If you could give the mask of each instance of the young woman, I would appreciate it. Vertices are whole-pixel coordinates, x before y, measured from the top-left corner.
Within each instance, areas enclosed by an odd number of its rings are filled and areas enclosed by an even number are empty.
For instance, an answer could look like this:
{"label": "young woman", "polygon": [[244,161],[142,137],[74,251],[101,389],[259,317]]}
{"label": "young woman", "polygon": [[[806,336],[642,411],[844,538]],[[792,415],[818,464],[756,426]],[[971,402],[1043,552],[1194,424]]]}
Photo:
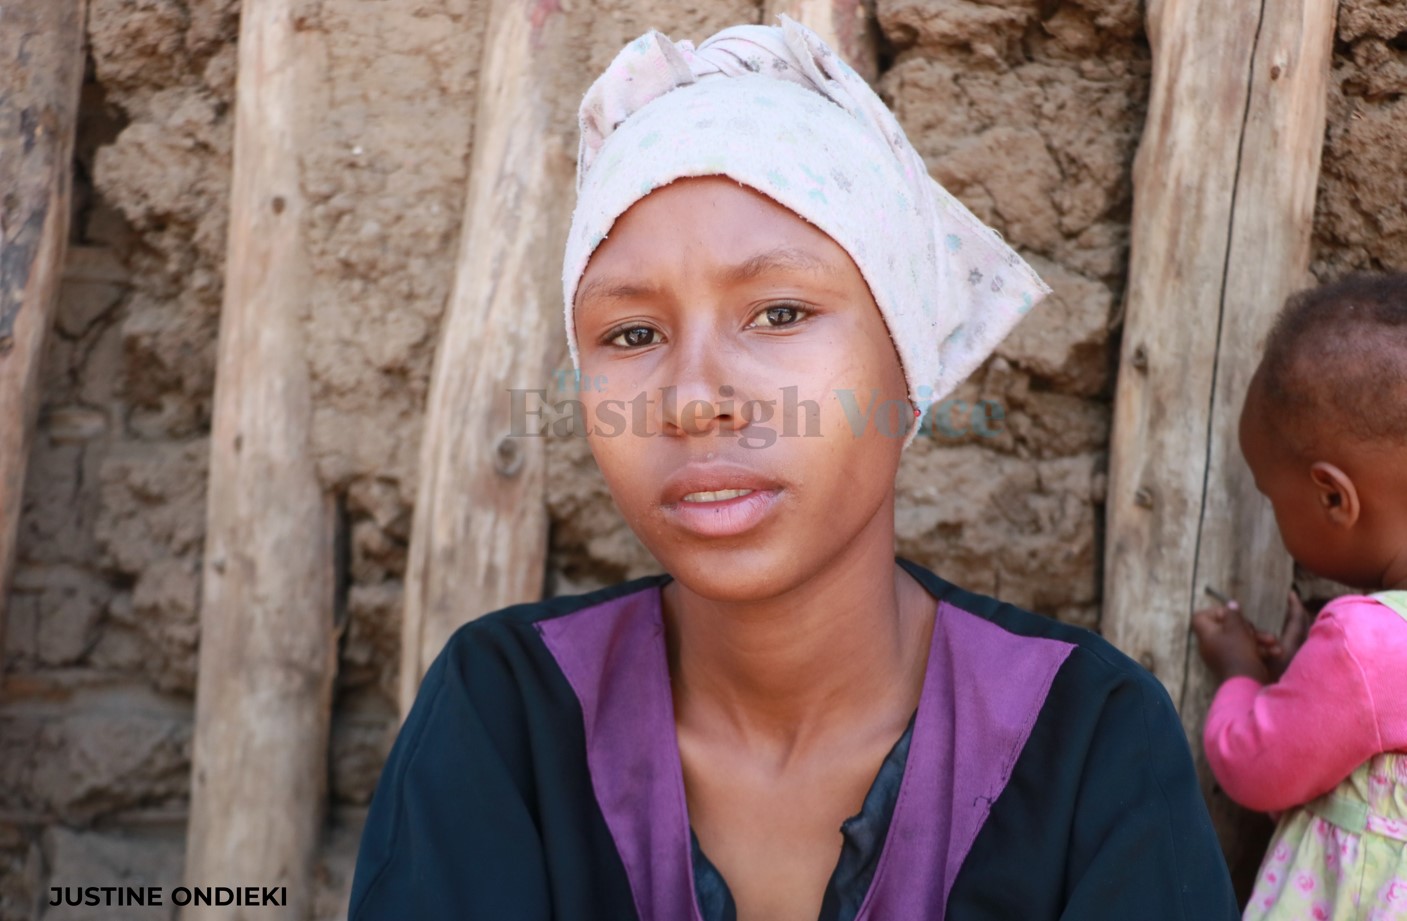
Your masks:
{"label": "young woman", "polygon": [[628,523],[667,572],[592,593],[501,610],[461,628],[429,671],[382,776],[364,834],[350,908],[353,921],[384,919],[987,919],[1232,919],[1238,914],[1179,721],[1159,682],[1095,636],[955,587],[894,553],[895,475],[921,404],[950,392],[1048,289],[1015,254],[931,179],[897,123],[865,83],[807,30],[784,18],[782,27],[737,26],[694,48],[652,32],[626,47],[583,101],[579,198],[563,270],[568,331],[576,367],[607,386],[585,397],[594,455]]}

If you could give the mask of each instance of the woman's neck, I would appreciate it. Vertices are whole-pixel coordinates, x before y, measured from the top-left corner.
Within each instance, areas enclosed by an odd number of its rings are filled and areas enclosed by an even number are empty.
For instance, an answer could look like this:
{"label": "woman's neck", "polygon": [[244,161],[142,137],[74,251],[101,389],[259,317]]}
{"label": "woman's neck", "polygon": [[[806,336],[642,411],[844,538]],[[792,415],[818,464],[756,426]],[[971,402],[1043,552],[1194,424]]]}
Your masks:
{"label": "woman's neck", "polygon": [[936,601],[894,561],[891,516],[886,538],[853,541],[840,558],[828,562],[811,578],[776,597],[757,602],[720,603],[695,595],[677,581],[667,584],[663,595],[677,718],[702,732],[733,736],[738,743],[784,762],[867,723],[877,732],[892,733],[891,722],[902,726],[917,703],[922,685]]}

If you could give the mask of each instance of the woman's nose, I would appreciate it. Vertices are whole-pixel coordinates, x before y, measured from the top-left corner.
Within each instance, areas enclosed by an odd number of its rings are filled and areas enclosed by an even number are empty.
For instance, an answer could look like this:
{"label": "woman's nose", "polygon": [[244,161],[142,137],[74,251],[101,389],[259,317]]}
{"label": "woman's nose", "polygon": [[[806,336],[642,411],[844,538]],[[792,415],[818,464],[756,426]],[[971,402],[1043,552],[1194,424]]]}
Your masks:
{"label": "woman's nose", "polygon": [[731,386],[723,383],[711,394],[695,388],[677,388],[667,385],[661,401],[662,426],[665,434],[693,435],[731,433],[739,431],[749,423]]}
{"label": "woman's nose", "polygon": [[700,347],[677,352],[663,383],[660,403],[661,425],[665,434],[685,435],[736,432],[748,424],[734,385],[726,376],[726,354],[719,348]]}

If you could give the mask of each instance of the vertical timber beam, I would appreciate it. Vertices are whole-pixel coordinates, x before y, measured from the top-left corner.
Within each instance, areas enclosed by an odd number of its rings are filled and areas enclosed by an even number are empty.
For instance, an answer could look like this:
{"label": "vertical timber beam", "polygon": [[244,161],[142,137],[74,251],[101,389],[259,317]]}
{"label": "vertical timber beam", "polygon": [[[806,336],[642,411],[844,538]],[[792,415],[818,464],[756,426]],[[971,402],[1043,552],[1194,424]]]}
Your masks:
{"label": "vertical timber beam", "polygon": [[564,347],[560,286],[561,262],[573,198],[573,155],[553,119],[559,104],[544,73],[560,64],[564,21],[555,0],[491,0],[482,67],[467,196],[454,284],[437,350],[425,422],[407,575],[400,680],[401,711],[407,713],[426,668],[459,625],[502,606],[540,598],[545,578],[548,536],[544,438],[512,436],[510,389],[543,390]]}
{"label": "vertical timber beam", "polygon": [[1147,13],[1155,69],[1149,115],[1134,169],[1134,206],[1128,295],[1111,452],[1103,625],[1106,636],[1157,674],[1179,705],[1229,861],[1241,889],[1255,869],[1260,843],[1241,812],[1213,787],[1201,748],[1201,731],[1214,686],[1189,641],[1189,614],[1209,602],[1202,589],[1209,584],[1235,595],[1260,626],[1277,630],[1292,572],[1267,502],[1258,493],[1237,447],[1238,414],[1265,335],[1287,295],[1307,282],[1311,229],[1323,139],[1335,10],[1335,0],[1277,0],[1229,5],[1211,0],[1155,0]]}
{"label": "vertical timber beam", "polygon": [[302,62],[306,55],[295,26],[293,0],[244,0],[241,11],[230,218],[214,403],[186,876],[191,885],[229,885],[231,881],[286,887],[287,907],[183,908],[182,919],[309,918],[312,870],[324,811],[330,718],[338,632],[334,624],[334,504],[318,479],[310,444],[312,396],[302,332],[311,281],[300,179]]}
{"label": "vertical timber beam", "polygon": [[872,84],[878,77],[878,37],[873,12],[873,0],[765,0],[764,24],[775,24],[777,15],[784,14],[810,28],[830,47],[838,52],[845,61]]}
{"label": "vertical timber beam", "polygon": [[[1253,65],[1232,220],[1209,432],[1207,485],[1203,496],[1193,591],[1210,584],[1231,593],[1268,629],[1278,631],[1292,572],[1269,502],[1260,495],[1238,448],[1238,426],[1241,407],[1265,337],[1285,299],[1313,281],[1309,268],[1314,210],[1326,127],[1336,0],[1266,0]],[[1262,823],[1257,837],[1243,812],[1214,783],[1200,746],[1206,713],[1218,686],[1193,649],[1189,649],[1180,708],[1196,748],[1199,770],[1230,863],[1244,889],[1248,887],[1263,854],[1270,823]]]}
{"label": "vertical timber beam", "polygon": [[0,651],[4,648],[5,622],[28,460],[39,401],[39,368],[58,293],[69,231],[72,158],[84,65],[85,0],[7,0],[0,7]]}

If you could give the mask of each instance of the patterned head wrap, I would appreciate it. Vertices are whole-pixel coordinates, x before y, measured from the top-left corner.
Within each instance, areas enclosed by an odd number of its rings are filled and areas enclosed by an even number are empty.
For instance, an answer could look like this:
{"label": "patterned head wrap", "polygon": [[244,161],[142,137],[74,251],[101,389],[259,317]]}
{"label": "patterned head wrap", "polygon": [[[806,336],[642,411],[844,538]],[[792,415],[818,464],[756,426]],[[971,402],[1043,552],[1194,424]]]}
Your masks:
{"label": "patterned head wrap", "polygon": [[580,108],[581,135],[577,177],[578,201],[568,239],[563,276],[566,326],[574,368],[580,364],[572,312],[576,289],[590,257],[615,222],[634,203],[656,189],[684,177],[725,175],[771,198],[826,233],[848,252],[869,286],[898,352],[911,400],[920,407],[943,398],[980,365],[1012,328],[1050,289],[1004,241],[928,175],[926,166],[894,117],[870,86],[812,31],[782,15],[780,27],[745,25],[723,30],[696,47],[652,31],[628,44],[589,89]]}

